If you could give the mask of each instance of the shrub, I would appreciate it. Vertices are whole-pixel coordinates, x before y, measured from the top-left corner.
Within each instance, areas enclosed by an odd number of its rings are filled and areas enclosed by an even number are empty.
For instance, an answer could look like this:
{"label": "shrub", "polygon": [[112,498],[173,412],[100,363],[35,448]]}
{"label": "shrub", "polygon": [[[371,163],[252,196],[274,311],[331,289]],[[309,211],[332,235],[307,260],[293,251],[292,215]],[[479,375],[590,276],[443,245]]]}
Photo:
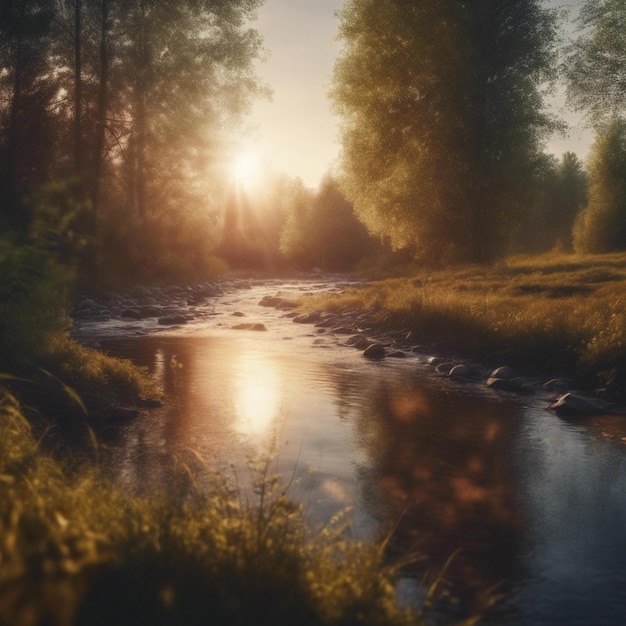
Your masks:
{"label": "shrub", "polygon": [[580,253],[601,253],[626,250],[626,121],[614,118],[598,135],[591,151],[589,167],[589,201],[587,206],[578,217],[574,226],[573,236],[575,250]]}
{"label": "shrub", "polygon": [[394,568],[384,565],[380,546],[346,541],[341,523],[331,523],[318,535],[312,536],[305,527],[301,507],[289,500],[277,477],[259,478],[257,504],[244,505],[221,477],[213,475],[211,490],[198,491],[193,480],[179,480],[185,487],[177,497],[139,499],[120,492],[87,469],[69,475],[60,464],[44,454],[32,436],[15,398],[5,393],[0,398],[0,624],[31,626],[44,623],[59,626],[107,626],[223,624],[326,625],[358,624],[377,626],[409,625],[418,622],[418,616],[397,606],[393,582]]}

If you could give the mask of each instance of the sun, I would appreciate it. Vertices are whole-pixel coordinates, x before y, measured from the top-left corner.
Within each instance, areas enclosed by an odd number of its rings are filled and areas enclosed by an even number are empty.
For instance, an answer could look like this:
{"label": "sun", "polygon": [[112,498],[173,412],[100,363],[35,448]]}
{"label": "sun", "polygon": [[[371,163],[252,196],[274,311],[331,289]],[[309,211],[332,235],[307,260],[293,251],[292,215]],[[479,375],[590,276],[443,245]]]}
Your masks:
{"label": "sun", "polygon": [[257,150],[253,148],[246,148],[239,153],[234,160],[232,170],[234,179],[236,183],[247,188],[251,188],[256,186],[260,183],[262,176],[262,169],[261,158]]}

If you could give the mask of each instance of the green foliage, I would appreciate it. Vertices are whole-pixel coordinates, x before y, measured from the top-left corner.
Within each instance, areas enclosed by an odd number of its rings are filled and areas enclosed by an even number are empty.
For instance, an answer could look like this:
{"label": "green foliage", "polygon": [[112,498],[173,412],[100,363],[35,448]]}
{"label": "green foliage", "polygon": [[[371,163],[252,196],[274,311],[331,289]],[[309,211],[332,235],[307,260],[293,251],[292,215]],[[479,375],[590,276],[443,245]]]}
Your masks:
{"label": "green foliage", "polygon": [[616,118],[605,126],[598,134],[590,153],[588,166],[589,176],[589,202],[578,218],[574,228],[574,247],[580,253],[602,253],[626,249],[626,121]]}
{"label": "green foliage", "polygon": [[0,284],[0,362],[5,373],[17,374],[27,379],[13,383],[26,389],[32,406],[43,402],[46,416],[53,419],[66,417],[72,412],[99,409],[112,402],[131,402],[152,392],[146,376],[131,364],[84,347],[69,339],[68,332],[71,322],[67,314],[74,288],[78,264],[85,264],[86,240],[82,233],[88,206],[81,185],[76,181],[47,185],[29,199],[30,228],[23,238],[8,230],[0,236],[0,272],[3,278]]}
{"label": "green foliage", "polygon": [[[142,220],[136,215],[126,216],[124,208],[111,208],[106,220],[101,223],[100,235],[94,246],[94,267],[96,276],[100,282],[117,286],[135,283],[148,284],[161,284],[171,282],[190,283],[214,277],[225,270],[224,263],[217,258],[215,252],[215,241],[216,235],[214,221],[205,216],[185,213],[167,213]],[[83,279],[90,280],[92,276],[88,275]]]}
{"label": "green foliage", "polygon": [[514,240],[514,250],[529,253],[537,253],[555,249],[563,252],[572,250],[572,231],[575,219],[587,201],[587,179],[582,163],[573,152],[565,152],[560,160],[551,155],[544,155],[539,159],[533,186],[535,198],[527,207],[520,230]]}
{"label": "green foliage", "polygon": [[21,239],[14,233],[7,231],[0,236],[0,272],[3,277],[0,287],[0,349],[5,367],[26,365],[41,354],[51,333],[67,328],[69,321],[65,314],[75,273],[75,266],[82,252],[84,242],[80,234],[79,226],[83,208],[74,183],[48,185],[30,199],[31,224],[25,239]]}
{"label": "green foliage", "polygon": [[613,117],[624,113],[626,90],[626,30],[623,26],[626,22],[626,6],[622,0],[585,0],[579,17],[581,36],[568,48],[566,61],[563,67],[567,83],[567,93],[570,104],[578,110],[587,111],[589,119],[594,125],[605,122]]}
{"label": "green foliage", "polygon": [[574,222],[581,209],[587,204],[587,176],[582,163],[574,153],[568,152],[563,154],[556,173],[555,188],[555,195],[549,216],[548,225],[556,242],[560,243],[564,250],[569,251],[573,250],[572,233]]}
{"label": "green foliage", "polygon": [[98,350],[86,347],[69,338],[66,332],[59,332],[48,335],[40,348],[38,356],[38,365],[48,376],[35,376],[48,389],[47,405],[43,409],[49,418],[60,417],[52,414],[52,393],[56,392],[62,411],[68,404],[68,389],[81,400],[74,405],[82,406],[88,412],[97,412],[111,404],[120,403],[133,405],[139,398],[158,396],[158,391],[150,380],[146,372],[140,369],[127,360],[111,357]]}
{"label": "green foliage", "polygon": [[337,519],[314,537],[306,530],[301,507],[285,497],[285,488],[277,478],[261,475],[257,486],[258,502],[244,506],[222,477],[212,475],[213,490],[199,490],[182,466],[179,474],[180,497],[139,499],[121,493],[86,468],[70,473],[39,449],[15,399],[4,393],[0,400],[0,623],[16,626],[33,626],[44,623],[56,626],[130,625],[147,624],[169,626],[203,624],[350,625],[391,626],[417,624],[418,617],[397,606],[393,582],[394,568],[383,564],[382,547],[345,540],[344,525]]}
{"label": "green foliage", "polygon": [[295,179],[286,191],[286,214],[280,240],[280,249],[287,259],[303,267],[310,267],[314,265],[309,237],[312,224],[312,211],[314,194],[311,190],[305,187],[300,179]]}
{"label": "green foliage", "polygon": [[111,263],[110,280],[137,268],[136,279],[158,275],[164,280],[213,273],[218,265],[208,249],[215,241],[216,212],[223,192],[223,161],[228,139],[255,97],[267,93],[253,72],[253,61],[261,55],[261,38],[250,26],[260,0],[156,2],[152,0],[124,3],[107,0],[84,0],[74,3],[35,0],[27,2],[4,2],[0,8],[0,218],[20,235],[29,230],[31,217],[25,199],[44,183],[76,174],[91,205],[83,231],[93,236],[94,249],[88,270],[106,274]]}
{"label": "green foliage", "polygon": [[433,262],[461,259],[489,262],[500,252],[507,227],[525,202],[527,185],[533,174],[542,135],[554,127],[543,112],[539,86],[551,76],[555,27],[554,14],[541,8],[539,2],[528,0],[504,3],[487,0],[465,4],[447,0],[413,2],[393,0],[349,0],[340,13],[340,36],[345,46],[335,67],[332,97],[343,122],[343,186],[358,215],[372,233],[389,237],[396,248],[412,246]]}
{"label": "green foliage", "polygon": [[376,241],[368,235],[364,227],[357,219],[351,205],[340,190],[338,182],[329,175],[321,183],[319,190],[315,193],[307,189],[298,181],[291,187],[287,204],[287,214],[281,236],[280,247],[288,261],[305,268],[316,267],[328,271],[342,271],[351,270],[358,261],[380,249]]}
{"label": "green foliage", "polygon": [[578,376],[584,384],[612,384],[613,391],[624,398],[626,370],[626,256],[622,254],[588,257],[549,254],[545,256],[511,258],[507,263],[490,268],[471,266],[439,271],[417,270],[398,278],[373,282],[340,295],[309,297],[302,304],[308,309],[367,309],[377,314],[380,323],[414,331],[425,349],[442,350],[474,358],[487,365],[506,363],[519,366],[529,372]]}
{"label": "green foliage", "polygon": [[23,233],[28,227],[29,214],[23,199],[47,180],[50,167],[55,158],[55,125],[50,104],[59,94],[49,79],[51,58],[50,51],[53,20],[53,8],[50,0],[31,0],[27,2],[3,2],[0,6],[0,216],[14,229]]}

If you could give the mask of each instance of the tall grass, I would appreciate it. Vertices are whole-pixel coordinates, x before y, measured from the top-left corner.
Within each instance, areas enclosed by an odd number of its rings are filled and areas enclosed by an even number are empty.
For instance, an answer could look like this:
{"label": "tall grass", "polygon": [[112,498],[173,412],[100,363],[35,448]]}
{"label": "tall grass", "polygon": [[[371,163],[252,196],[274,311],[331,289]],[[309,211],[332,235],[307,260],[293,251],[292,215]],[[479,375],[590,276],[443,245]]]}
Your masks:
{"label": "tall grass", "polygon": [[137,498],[123,494],[88,470],[68,473],[60,463],[44,453],[35,439],[16,399],[4,391],[0,398],[0,624],[15,626],[179,625],[210,624],[246,625],[255,624],[291,625],[354,624],[394,626],[420,623],[419,615],[397,606],[394,585],[395,568],[384,564],[382,547],[346,540],[341,522],[330,525],[313,537],[304,524],[301,507],[288,499],[279,480],[265,479],[259,486],[264,498],[253,504],[243,504],[222,478],[215,477],[210,491],[196,489],[193,477],[180,482],[186,486],[176,498]]}
{"label": "tall grass", "polygon": [[451,351],[488,361],[501,361],[533,370],[550,370],[570,375],[577,375],[604,384],[621,385],[626,379],[626,254],[613,254],[600,256],[549,255],[538,257],[517,257],[499,266],[488,268],[475,266],[436,271],[417,269],[404,276],[371,282],[340,295],[313,297],[303,303],[306,309],[365,309],[374,312],[379,323],[414,330],[426,348]]}

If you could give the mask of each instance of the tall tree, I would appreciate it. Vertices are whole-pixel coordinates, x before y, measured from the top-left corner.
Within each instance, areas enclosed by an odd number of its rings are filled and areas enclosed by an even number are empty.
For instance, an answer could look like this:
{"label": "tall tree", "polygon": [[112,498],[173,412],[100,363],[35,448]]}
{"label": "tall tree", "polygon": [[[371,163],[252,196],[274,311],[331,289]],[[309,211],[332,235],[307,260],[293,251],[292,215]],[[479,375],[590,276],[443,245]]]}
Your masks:
{"label": "tall tree", "polygon": [[573,246],[572,231],[574,223],[581,210],[587,203],[587,176],[582,163],[574,152],[564,152],[556,171],[556,181],[554,199],[548,213],[548,226],[552,234],[553,242],[559,242],[565,250],[571,251]]}
{"label": "tall tree", "polygon": [[7,0],[0,5],[0,212],[14,228],[23,229],[28,225],[28,214],[22,196],[44,181],[50,167],[50,157],[52,140],[49,104],[56,90],[50,79],[49,57],[51,25],[53,14],[52,0]]}
{"label": "tall tree", "polygon": [[124,93],[127,130],[125,161],[130,198],[135,209],[142,216],[164,210],[183,201],[194,206],[206,199],[206,190],[198,187],[198,180],[209,178],[208,166],[226,124],[247,110],[251,97],[261,92],[252,70],[252,59],[260,54],[261,40],[256,32],[247,26],[260,0],[186,0],[175,3],[141,0],[126,8],[121,18],[126,26],[125,36],[120,43],[120,66],[116,68],[116,78]]}
{"label": "tall tree", "polygon": [[509,219],[523,206],[526,183],[534,168],[543,136],[554,127],[543,109],[540,86],[552,76],[556,15],[542,8],[539,0],[514,0],[505,3],[497,0],[348,0],[340,14],[340,36],[344,46],[335,67],[332,97],[342,119],[344,187],[358,214],[372,233],[388,236],[396,247],[412,246],[435,261],[461,259],[489,263],[499,253]]}
{"label": "tall tree", "polygon": [[554,249],[565,251],[572,251],[572,228],[581,209],[585,206],[587,199],[587,190],[586,173],[580,160],[574,152],[565,152],[560,159],[551,154],[544,154],[538,161],[534,183],[530,186],[534,193],[534,200],[528,204],[515,239],[514,252],[539,253]]}
{"label": "tall tree", "polygon": [[576,221],[574,229],[574,248],[579,253],[600,253],[626,250],[626,121],[616,117],[599,131],[590,153],[588,165],[589,195],[589,202]]}
{"label": "tall tree", "polygon": [[100,0],[99,30],[100,34],[99,48],[98,87],[95,122],[96,134],[94,146],[93,163],[90,173],[89,185],[91,206],[91,229],[95,232],[99,211],[101,180],[105,155],[105,139],[109,98],[109,71],[110,61],[109,24],[109,0]]}
{"label": "tall tree", "polygon": [[587,112],[589,121],[595,125],[603,123],[617,115],[623,114],[626,109],[626,3],[622,0],[586,0],[581,10],[579,21],[581,34],[569,48],[563,68],[567,83],[567,94],[569,102],[575,109]]}
{"label": "tall tree", "polygon": [[345,271],[353,269],[356,263],[369,254],[380,250],[378,242],[369,236],[362,223],[356,218],[351,204],[342,193],[338,182],[331,174],[327,174],[323,179],[317,192],[313,193],[302,188],[297,194],[298,187],[292,188],[291,200],[281,238],[281,248],[283,253],[289,260],[306,267],[315,266],[327,271]]}
{"label": "tall tree", "polygon": [[78,172],[85,195],[91,202],[90,232],[98,219],[98,237],[119,252],[133,245],[137,254],[145,243],[146,220],[153,219],[150,232],[159,232],[166,245],[201,219],[215,225],[215,210],[222,197],[218,169],[224,142],[249,107],[253,97],[264,91],[255,74],[253,60],[262,54],[261,38],[250,25],[262,0],[182,0],[175,2],[156,0],[3,0],[0,4],[0,214],[14,227],[20,226],[25,233],[28,225],[27,206],[20,200],[47,180],[65,178]]}
{"label": "tall tree", "polygon": [[83,167],[82,130],[82,107],[83,107],[82,94],[82,0],[74,0],[74,109],[74,166],[76,174],[80,177]]}

